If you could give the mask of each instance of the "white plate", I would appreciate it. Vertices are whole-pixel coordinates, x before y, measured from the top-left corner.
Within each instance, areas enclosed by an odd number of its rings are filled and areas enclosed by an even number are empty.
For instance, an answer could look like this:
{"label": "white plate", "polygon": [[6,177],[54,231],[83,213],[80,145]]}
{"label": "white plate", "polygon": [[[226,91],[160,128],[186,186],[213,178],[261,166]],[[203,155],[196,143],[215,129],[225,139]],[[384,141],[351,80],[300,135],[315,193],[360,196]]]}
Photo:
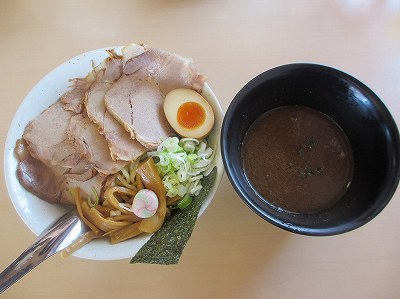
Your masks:
{"label": "white plate", "polygon": [[[51,104],[57,101],[60,96],[69,90],[70,83],[69,79],[73,78],[84,77],[92,70],[92,61],[97,65],[108,56],[106,49],[115,48],[120,51],[121,47],[109,47],[88,52],[75,57],[60,65],[45,76],[27,95],[17,110],[9,129],[5,145],[4,169],[7,188],[12,202],[20,217],[35,235],[39,235],[48,225],[67,211],[66,207],[50,204],[38,198],[25,190],[20,184],[16,176],[16,171],[18,162],[14,153],[15,142],[22,136],[26,124],[38,115]],[[77,257],[96,260],[114,260],[131,258],[150,237],[147,235],[113,245],[109,244],[108,239],[95,240],[72,254]],[[217,166],[217,179],[214,186],[200,211],[200,216],[210,203],[220,182],[223,172],[223,165],[220,150],[219,143],[223,114],[220,106],[210,87],[206,84],[203,91],[203,96],[210,102],[215,114],[215,127],[209,138],[210,143],[216,151],[215,162]]]}

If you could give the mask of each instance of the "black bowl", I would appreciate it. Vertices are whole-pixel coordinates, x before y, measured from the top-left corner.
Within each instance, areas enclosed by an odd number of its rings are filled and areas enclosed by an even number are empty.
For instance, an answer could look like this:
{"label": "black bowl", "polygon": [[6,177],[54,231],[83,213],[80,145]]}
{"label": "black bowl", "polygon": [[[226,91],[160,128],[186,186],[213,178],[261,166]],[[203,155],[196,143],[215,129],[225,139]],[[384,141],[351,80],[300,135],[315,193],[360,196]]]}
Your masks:
{"label": "black bowl", "polygon": [[[277,226],[292,232],[308,235],[332,235],[346,232],[361,226],[375,217],[387,204],[395,192],[400,177],[399,158],[400,154],[399,133],[394,121],[384,104],[368,87],[350,75],[329,67],[312,64],[291,64],[278,67],[262,73],[245,85],[235,97],[227,110],[223,123],[221,135],[221,150],[226,172],[236,191],[247,205],[262,218]],[[242,143],[246,132],[252,123],[262,114],[274,108],[287,105],[298,105],[311,107],[331,117],[343,129],[350,141],[353,150],[354,168],[353,179],[345,195],[333,206],[320,212],[309,214],[297,214],[286,212],[270,204],[255,193],[245,176],[241,158]]]}

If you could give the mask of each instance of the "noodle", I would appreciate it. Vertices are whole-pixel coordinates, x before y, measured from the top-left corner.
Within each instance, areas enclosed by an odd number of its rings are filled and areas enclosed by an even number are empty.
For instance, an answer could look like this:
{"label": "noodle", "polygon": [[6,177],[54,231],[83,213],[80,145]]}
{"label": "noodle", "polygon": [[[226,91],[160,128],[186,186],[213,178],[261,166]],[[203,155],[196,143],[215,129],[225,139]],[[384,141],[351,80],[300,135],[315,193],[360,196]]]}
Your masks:
{"label": "noodle", "polygon": [[136,179],[137,189],[138,191],[143,189],[144,187],[144,186],[139,173],[136,173]]}
{"label": "noodle", "polygon": [[130,178],[131,182],[134,182],[135,181],[136,173],[137,168],[139,164],[139,161],[137,160],[129,164],[129,170]]}
{"label": "noodle", "polygon": [[120,207],[120,203],[116,197],[115,197],[114,193],[119,193],[123,195],[129,195],[133,198],[135,196],[137,192],[130,189],[128,189],[124,187],[115,186],[107,189],[104,194],[104,199],[115,209],[120,211],[125,214],[130,212]]}
{"label": "noodle", "polygon": [[115,229],[119,229],[132,223],[128,221],[115,221],[111,219],[107,218],[104,218],[100,212],[94,208],[90,208],[89,207],[84,201],[83,203],[83,207],[85,207],[85,203],[88,208],[89,208],[87,216],[86,217],[97,227],[101,230],[105,232],[107,232]]}
{"label": "noodle", "polygon": [[119,195],[115,197],[121,202],[122,201],[126,203],[132,204],[133,200],[133,197],[129,197],[128,195],[122,194],[116,194]]}
{"label": "noodle", "polygon": [[113,219],[117,221],[125,221],[138,222],[143,219],[139,217],[132,213],[130,214],[128,216],[128,214],[113,216],[112,220]]}
{"label": "noodle", "polygon": [[129,189],[134,190],[137,188],[132,184],[131,184],[126,180],[124,176],[119,173],[118,173],[116,177],[116,184],[120,186],[123,186]]}
{"label": "noodle", "polygon": [[[108,236],[113,244],[132,238],[145,232],[149,233],[157,230],[163,224],[166,212],[165,201],[165,190],[162,184],[161,179],[154,165],[152,158],[139,165],[141,159],[131,162],[117,173],[113,182],[107,187],[99,201],[93,201],[90,197],[86,198],[81,198],[79,188],[71,189],[71,193],[75,200],[79,216],[91,229],[91,231],[83,235],[61,253],[63,257],[67,256],[92,240],[99,237]],[[132,204],[134,198],[138,191],[145,188],[152,189],[157,193],[158,198],[162,203],[159,210],[152,217],[143,219],[137,216],[132,212],[121,207],[120,204]]]}
{"label": "noodle", "polygon": [[62,258],[65,258],[72,254],[75,251],[87,244],[94,239],[102,236],[103,235],[94,233],[92,230],[87,232],[82,235],[73,243],[61,251],[60,254]]}
{"label": "noodle", "polygon": [[96,234],[100,233],[99,232],[99,229],[86,218],[83,212],[82,203],[82,198],[81,200],[79,189],[74,188],[74,189],[71,190],[71,194],[72,194],[75,200],[76,205],[78,213],[78,214],[83,222]]}
{"label": "noodle", "polygon": [[136,236],[142,233],[144,233],[143,232],[139,230],[139,222],[138,222],[127,226],[121,229],[114,231],[113,232],[109,234],[111,242],[111,244],[115,244],[126,240]]}
{"label": "noodle", "polygon": [[129,173],[128,172],[125,168],[124,166],[121,170],[120,170],[125,180],[128,184],[131,182],[131,178]]}

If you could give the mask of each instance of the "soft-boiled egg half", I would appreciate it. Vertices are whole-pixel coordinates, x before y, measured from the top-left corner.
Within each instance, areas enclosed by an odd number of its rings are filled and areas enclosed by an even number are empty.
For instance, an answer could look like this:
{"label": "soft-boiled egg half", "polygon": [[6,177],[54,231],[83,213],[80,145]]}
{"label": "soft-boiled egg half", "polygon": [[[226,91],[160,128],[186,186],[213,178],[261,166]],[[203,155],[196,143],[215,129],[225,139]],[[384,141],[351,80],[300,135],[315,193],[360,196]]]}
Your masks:
{"label": "soft-boiled egg half", "polygon": [[214,124],[214,113],[210,105],[202,96],[202,95],[191,89],[180,88],[171,91],[166,95],[164,103],[164,111],[167,119],[172,128],[181,136],[199,139],[206,137],[212,129]]}

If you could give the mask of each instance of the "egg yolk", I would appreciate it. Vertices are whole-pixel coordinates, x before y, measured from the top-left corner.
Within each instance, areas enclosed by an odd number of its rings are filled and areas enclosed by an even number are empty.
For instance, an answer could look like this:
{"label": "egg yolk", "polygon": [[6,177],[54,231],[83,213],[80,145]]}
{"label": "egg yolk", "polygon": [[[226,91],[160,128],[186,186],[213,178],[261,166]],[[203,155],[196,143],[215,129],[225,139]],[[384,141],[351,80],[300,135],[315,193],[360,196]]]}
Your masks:
{"label": "egg yolk", "polygon": [[195,102],[187,102],[183,104],[178,108],[177,117],[178,124],[188,129],[194,129],[198,127],[204,123],[206,117],[206,113],[203,107],[199,104]]}

